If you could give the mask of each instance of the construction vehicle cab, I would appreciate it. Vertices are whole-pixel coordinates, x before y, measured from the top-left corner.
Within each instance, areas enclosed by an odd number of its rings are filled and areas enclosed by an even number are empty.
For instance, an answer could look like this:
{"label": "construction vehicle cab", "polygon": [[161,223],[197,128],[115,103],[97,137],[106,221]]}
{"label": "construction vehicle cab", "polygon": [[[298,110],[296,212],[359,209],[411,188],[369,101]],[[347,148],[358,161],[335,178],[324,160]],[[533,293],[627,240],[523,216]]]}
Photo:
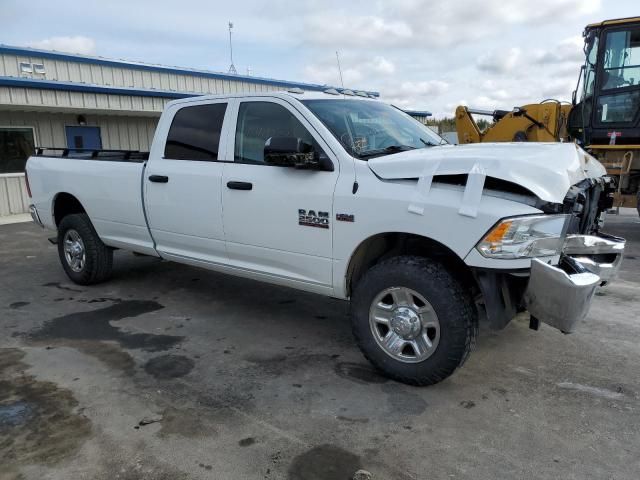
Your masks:
{"label": "construction vehicle cab", "polygon": [[640,17],[631,19],[611,20],[587,26],[584,32],[585,46],[585,63],[582,68],[578,88],[574,94],[574,107],[569,115],[568,128],[570,136],[576,139],[585,145],[601,145],[605,144],[622,145],[640,144]]}
{"label": "construction vehicle cab", "polygon": [[610,20],[587,26],[583,34],[585,41],[585,63],[582,68],[578,86],[573,96],[574,106],[569,114],[567,129],[569,136],[577,141],[604,163],[609,174],[617,178],[617,189],[614,202],[617,206],[638,207],[640,213],[640,17]]}
{"label": "construction vehicle cab", "polygon": [[[640,17],[604,21],[587,26],[583,32],[585,59],[571,104],[552,100],[522,106],[509,111],[482,111],[460,106],[456,109],[456,129],[460,143],[525,141],[542,142],[575,141],[604,164],[610,176],[615,178],[616,190],[614,197],[614,206],[637,207],[640,213]],[[491,115],[494,123],[482,133],[471,114]]]}

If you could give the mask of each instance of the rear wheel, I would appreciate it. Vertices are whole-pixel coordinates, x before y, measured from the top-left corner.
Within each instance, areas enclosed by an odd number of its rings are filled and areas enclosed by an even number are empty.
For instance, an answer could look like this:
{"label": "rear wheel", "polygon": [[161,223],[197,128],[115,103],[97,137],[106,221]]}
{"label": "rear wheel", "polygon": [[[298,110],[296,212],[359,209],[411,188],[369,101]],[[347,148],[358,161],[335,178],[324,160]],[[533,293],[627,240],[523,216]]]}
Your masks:
{"label": "rear wheel", "polygon": [[64,217],[58,227],[58,251],[61,263],[68,277],[76,284],[87,285],[99,283],[109,278],[111,274],[113,258],[113,251],[102,242],[99,237],[86,214],[72,214]]}
{"label": "rear wheel", "polygon": [[478,328],[476,310],[470,294],[444,266],[424,257],[400,256],[385,261],[371,268],[356,286],[352,300],[352,325],[354,336],[365,357],[375,366],[388,376],[401,382],[416,385],[431,385],[443,380],[453,373],[466,359],[475,344]]}

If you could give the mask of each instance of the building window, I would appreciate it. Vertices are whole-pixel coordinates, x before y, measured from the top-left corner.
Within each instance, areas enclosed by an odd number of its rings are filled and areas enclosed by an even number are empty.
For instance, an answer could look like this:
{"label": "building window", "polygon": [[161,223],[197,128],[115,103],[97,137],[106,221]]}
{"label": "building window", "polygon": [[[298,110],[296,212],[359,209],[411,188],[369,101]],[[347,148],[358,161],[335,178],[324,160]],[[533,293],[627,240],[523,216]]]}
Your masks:
{"label": "building window", "polygon": [[216,161],[218,157],[218,150],[222,127],[227,103],[216,103],[184,107],[177,112],[172,122],[165,147],[165,158],[180,160]]}
{"label": "building window", "polygon": [[29,156],[33,154],[35,149],[34,132],[32,128],[16,127],[0,127],[0,174],[5,173],[24,173],[26,162]]}
{"label": "building window", "polygon": [[33,66],[31,63],[25,62],[20,62],[19,65],[20,72],[23,74],[29,74],[33,73]]}

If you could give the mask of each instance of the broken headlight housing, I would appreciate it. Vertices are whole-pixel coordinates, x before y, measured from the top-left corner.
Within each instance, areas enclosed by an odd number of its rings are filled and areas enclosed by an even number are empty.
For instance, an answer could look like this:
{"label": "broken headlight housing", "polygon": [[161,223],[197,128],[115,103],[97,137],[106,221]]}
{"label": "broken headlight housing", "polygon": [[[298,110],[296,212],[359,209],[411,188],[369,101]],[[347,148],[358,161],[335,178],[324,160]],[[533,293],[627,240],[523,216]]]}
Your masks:
{"label": "broken headlight housing", "polygon": [[477,250],[485,257],[499,259],[514,259],[553,256],[561,254],[569,221],[569,215],[535,215],[503,219],[494,226],[476,246]]}

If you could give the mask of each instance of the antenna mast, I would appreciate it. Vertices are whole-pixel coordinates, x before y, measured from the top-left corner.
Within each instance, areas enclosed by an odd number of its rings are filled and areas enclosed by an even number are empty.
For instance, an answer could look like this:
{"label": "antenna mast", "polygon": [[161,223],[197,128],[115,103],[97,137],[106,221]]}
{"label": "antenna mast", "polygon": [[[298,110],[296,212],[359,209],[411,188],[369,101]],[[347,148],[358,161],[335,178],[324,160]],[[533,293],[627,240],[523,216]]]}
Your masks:
{"label": "antenna mast", "polygon": [[337,64],[339,72],[340,79],[341,85],[344,91],[344,85],[342,72],[340,63],[339,54],[337,50],[336,52]]}
{"label": "antenna mast", "polygon": [[231,60],[230,66],[228,70],[228,73],[233,74],[237,74],[237,73],[233,60],[232,34],[233,24],[230,20],[228,23],[229,34],[230,56],[230,62]]}

